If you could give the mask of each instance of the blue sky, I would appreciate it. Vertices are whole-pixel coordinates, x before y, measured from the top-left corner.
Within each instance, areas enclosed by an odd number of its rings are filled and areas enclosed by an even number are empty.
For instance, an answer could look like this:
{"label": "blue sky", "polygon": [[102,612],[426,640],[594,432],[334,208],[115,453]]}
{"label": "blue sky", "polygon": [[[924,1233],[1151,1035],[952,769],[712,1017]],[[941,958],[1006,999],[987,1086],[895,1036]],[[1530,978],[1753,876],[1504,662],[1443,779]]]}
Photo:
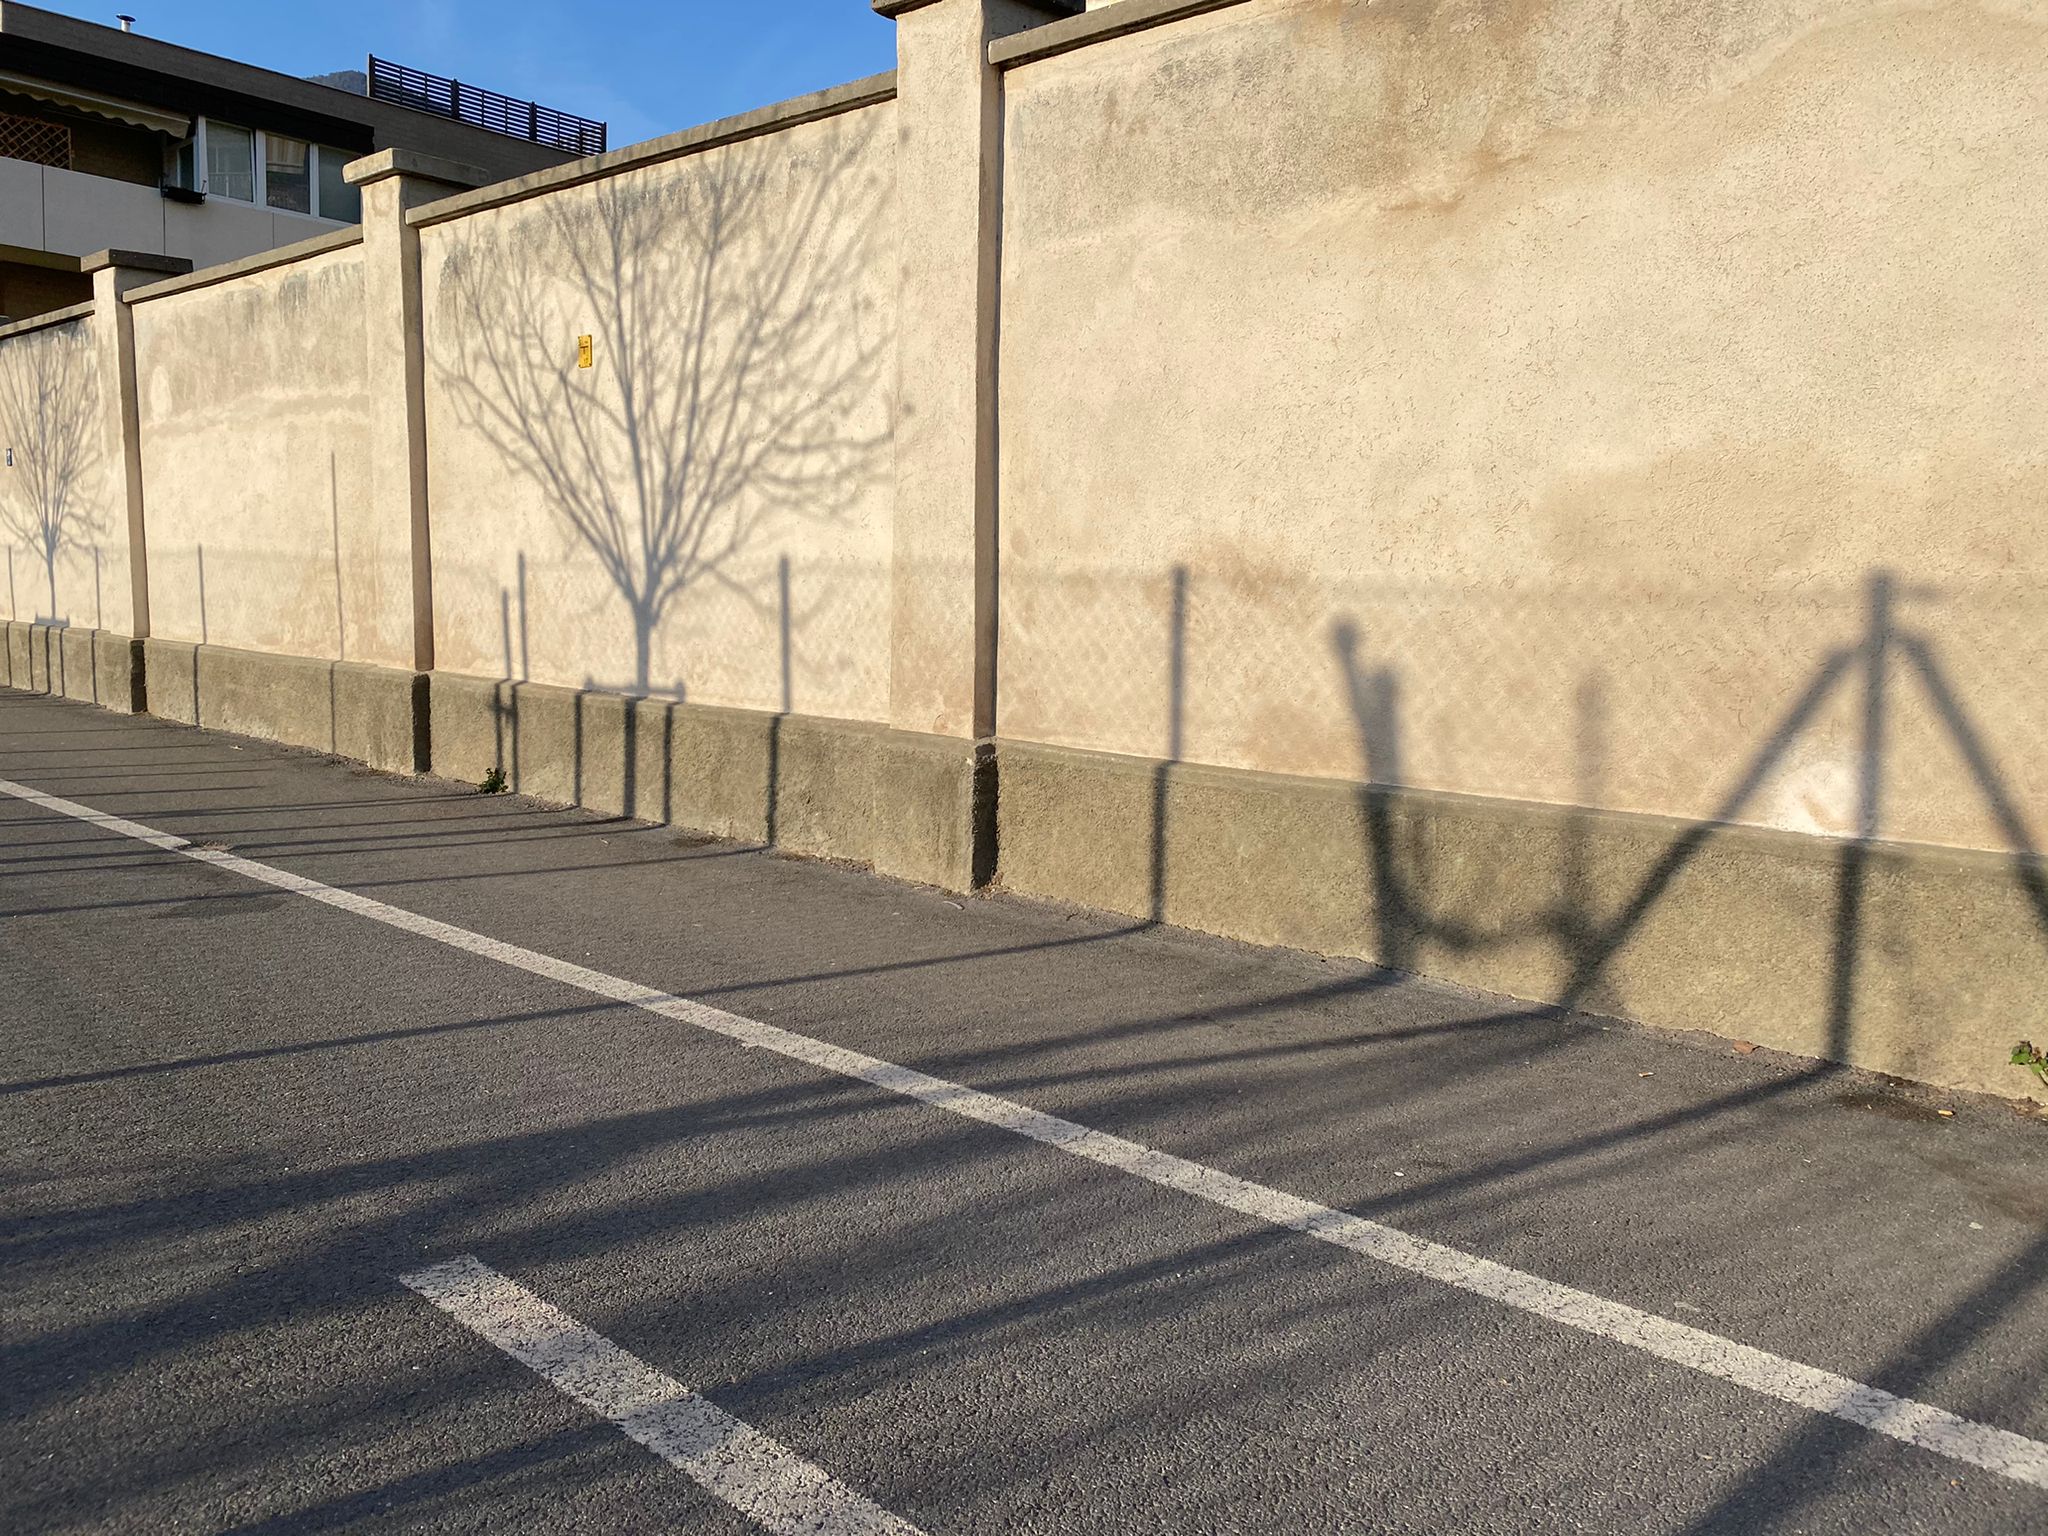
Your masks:
{"label": "blue sky", "polygon": [[138,32],[298,76],[361,67],[367,52],[609,123],[613,147],[894,67],[893,24],[874,15],[867,0],[393,0],[346,0],[321,4],[285,0],[30,0],[44,8],[111,25],[116,12],[134,14]]}

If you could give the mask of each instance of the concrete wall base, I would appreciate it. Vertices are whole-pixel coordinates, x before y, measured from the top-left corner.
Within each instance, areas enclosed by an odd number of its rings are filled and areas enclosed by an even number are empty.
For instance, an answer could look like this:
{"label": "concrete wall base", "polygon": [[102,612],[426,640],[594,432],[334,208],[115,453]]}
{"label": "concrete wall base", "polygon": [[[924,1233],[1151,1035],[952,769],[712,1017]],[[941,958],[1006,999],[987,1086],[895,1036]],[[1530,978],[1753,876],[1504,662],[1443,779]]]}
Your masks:
{"label": "concrete wall base", "polygon": [[[2037,999],[2048,954],[2048,870],[2038,856],[1880,843],[1178,764],[1001,741],[1000,882],[1004,888],[1240,938],[1356,957],[1541,1003],[1561,1003],[1668,1027],[1693,1028],[1945,1086],[2019,1097],[2033,1081],[2007,1061],[2016,1038],[2040,1030]],[[1445,1070],[1484,1070],[1482,1055]]]}
{"label": "concrete wall base", "polygon": [[2035,1010],[2048,949],[2048,863],[2039,856],[1837,838],[1171,763],[1011,741],[976,743],[854,722],[710,707],[447,674],[394,670],[10,621],[0,653],[0,684],[132,710],[147,706],[165,718],[328,750],[398,772],[427,770],[478,783],[494,768],[523,793],[868,865],[883,873],[965,891],[996,877],[1005,889],[1264,943],[1346,955],[1525,999],[1728,1036],[1949,1087],[2020,1096],[2032,1085],[2007,1059],[2017,1037],[2042,1034]]}
{"label": "concrete wall base", "polygon": [[5,621],[5,645],[0,650],[0,685],[96,703],[123,713],[140,713],[146,706],[143,642],[121,633],[81,627]]}
{"label": "concrete wall base", "polygon": [[495,768],[513,790],[611,813],[693,827],[719,836],[778,845],[793,852],[858,861],[892,876],[963,890],[987,880],[993,782],[986,745],[859,722],[633,698],[611,693],[434,673],[430,690],[435,772],[478,783]]}
{"label": "concrete wall base", "polygon": [[144,641],[149,681],[149,712],[167,719],[329,751],[394,772],[426,771],[432,764],[427,736],[426,676],[398,669],[154,639]]}

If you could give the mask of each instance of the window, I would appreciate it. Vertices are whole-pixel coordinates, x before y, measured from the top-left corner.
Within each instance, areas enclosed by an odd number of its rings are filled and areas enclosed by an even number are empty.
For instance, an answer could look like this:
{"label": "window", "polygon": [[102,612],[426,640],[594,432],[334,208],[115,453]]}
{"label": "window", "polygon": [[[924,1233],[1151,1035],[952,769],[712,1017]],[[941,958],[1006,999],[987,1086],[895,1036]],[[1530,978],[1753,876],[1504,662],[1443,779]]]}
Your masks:
{"label": "window", "polygon": [[266,131],[263,135],[265,168],[265,202],[272,208],[310,214],[313,210],[310,147],[305,141]]}
{"label": "window", "polygon": [[207,179],[205,189],[209,195],[253,203],[256,199],[254,145],[252,130],[212,120],[205,123]]}
{"label": "window", "polygon": [[199,117],[192,140],[166,148],[166,187],[346,223],[361,222],[360,191],[346,183],[342,169],[363,152],[318,145],[286,134],[252,129]]}
{"label": "window", "polygon": [[353,223],[361,221],[360,189],[346,183],[342,173],[345,165],[359,156],[357,152],[336,149],[329,146],[320,146],[317,152],[318,174],[317,190],[318,196],[317,213],[323,218]]}

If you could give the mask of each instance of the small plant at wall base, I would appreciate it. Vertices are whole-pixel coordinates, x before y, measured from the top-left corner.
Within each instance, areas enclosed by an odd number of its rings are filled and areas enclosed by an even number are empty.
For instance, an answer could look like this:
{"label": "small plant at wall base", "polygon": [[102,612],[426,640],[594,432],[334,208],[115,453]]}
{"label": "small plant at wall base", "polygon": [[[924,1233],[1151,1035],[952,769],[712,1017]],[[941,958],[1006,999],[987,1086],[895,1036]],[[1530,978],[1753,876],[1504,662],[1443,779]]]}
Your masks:
{"label": "small plant at wall base", "polygon": [[484,776],[479,785],[480,792],[489,795],[500,794],[506,792],[508,784],[502,767],[493,766]]}
{"label": "small plant at wall base", "polygon": [[2030,1042],[2022,1040],[2015,1047],[2010,1058],[2011,1064],[2023,1066],[2031,1070],[2044,1086],[2048,1086],[2048,1056]]}

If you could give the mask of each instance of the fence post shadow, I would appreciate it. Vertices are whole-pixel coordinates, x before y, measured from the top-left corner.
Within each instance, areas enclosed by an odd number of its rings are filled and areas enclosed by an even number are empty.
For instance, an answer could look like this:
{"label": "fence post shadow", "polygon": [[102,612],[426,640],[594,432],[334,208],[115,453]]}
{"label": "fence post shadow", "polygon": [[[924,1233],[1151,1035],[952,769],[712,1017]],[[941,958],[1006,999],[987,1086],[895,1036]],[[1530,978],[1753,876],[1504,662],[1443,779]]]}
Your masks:
{"label": "fence post shadow", "polygon": [[1165,922],[1168,874],[1169,801],[1173,769],[1184,755],[1185,659],[1189,574],[1187,566],[1177,563],[1171,569],[1167,661],[1167,739],[1165,756],[1153,765],[1151,790],[1148,924],[1155,925]]}
{"label": "fence post shadow", "polygon": [[[1877,570],[1865,580],[1862,633],[1857,641],[1828,651],[1709,815],[1674,835],[1610,918],[1599,920],[1592,915],[1587,842],[1593,823],[1587,804],[1565,811],[1560,901],[1535,916],[1535,926],[1560,947],[1568,967],[1556,1006],[1614,1008],[1618,1001],[1601,992],[1614,959],[1710,840],[1738,819],[1851,673],[1860,673],[1854,824],[1837,848],[1824,1023],[1829,1057],[1821,1072],[1846,1059],[1854,1046],[1871,860],[1885,829],[1884,776],[1890,741],[1890,675],[1895,654],[1920,679],[2008,845],[2011,870],[2043,935],[2048,937],[2048,883],[2033,833],[2005,788],[1983,740],[1923,635],[1898,627],[1898,581],[1890,571]],[[1342,620],[1332,632],[1368,777],[1358,790],[1371,873],[1379,963],[1413,970],[1423,938],[1466,949],[1504,942],[1522,929],[1484,935],[1435,911],[1402,866],[1388,790],[1400,787],[1398,688],[1392,669],[1363,667],[1357,626]],[[1608,727],[1603,686],[1597,679],[1581,685],[1578,696],[1581,799],[1594,800],[1605,768],[1598,741]]]}
{"label": "fence post shadow", "polygon": [[1909,632],[1897,641],[1960,752],[1979,791],[2006,841],[2012,875],[2031,906],[2037,927],[2048,937],[2048,879],[2044,879],[2040,849],[2030,826],[2009,795],[1982,735],[1952,687],[1929,639]]}
{"label": "fence post shadow", "polygon": [[1851,835],[1841,841],[1830,963],[1827,1039],[1830,1059],[1845,1060],[1853,1035],[1870,851],[1882,828],[1882,779],[1886,724],[1886,676],[1893,618],[1894,586],[1890,573],[1879,571],[1867,583],[1866,631],[1856,656],[1864,673],[1859,715],[1860,736],[1856,758],[1857,783],[1855,817]]}
{"label": "fence post shadow", "polygon": [[195,726],[200,725],[202,692],[200,674],[202,662],[201,649],[208,644],[209,636],[204,547],[202,542],[195,545],[199,626],[201,630],[200,647],[194,649],[192,657],[191,687],[192,719]]}
{"label": "fence post shadow", "polygon": [[622,814],[631,817],[637,815],[638,795],[638,756],[637,749],[640,709],[644,695],[626,696],[622,706],[620,799]]}
{"label": "fence post shadow", "polygon": [[1334,624],[1331,637],[1344,677],[1348,701],[1366,770],[1365,781],[1357,786],[1356,798],[1364,830],[1373,902],[1374,961],[1393,970],[1415,971],[1422,920],[1398,867],[1392,793],[1405,783],[1401,757],[1398,679],[1390,667],[1366,672],[1359,661],[1360,634],[1349,620]]}
{"label": "fence post shadow", "polygon": [[511,652],[508,638],[507,649],[510,743],[510,784],[516,790],[522,785],[522,688],[531,679],[530,666],[528,589],[528,566],[526,552],[522,549],[516,553],[516,570],[519,650],[517,673],[511,673]]}
{"label": "fence post shadow", "polygon": [[[498,781],[517,789],[516,769],[508,775],[507,737],[508,723],[515,740],[517,728],[515,682],[511,637],[510,592],[501,586],[500,593],[501,631],[504,659],[501,681],[492,688],[491,713],[493,736],[493,768]],[[513,756],[516,762],[516,746]]]}
{"label": "fence post shadow", "polygon": [[793,645],[789,557],[784,551],[777,558],[777,624],[779,680],[778,707],[767,723],[765,796],[763,825],[766,845],[777,845],[779,833],[782,728],[793,707]]}
{"label": "fence post shadow", "polygon": [[[1597,672],[1581,679],[1574,696],[1574,803],[1566,808],[1561,833],[1559,899],[1552,923],[1564,959],[1571,972],[1586,964],[1595,946],[1598,927],[1595,886],[1591,866],[1595,808],[1604,802],[1606,790],[1606,757],[1610,718],[1605,678]],[[1626,1012],[1626,1003],[1604,975],[1590,986],[1583,1002],[1597,1012],[1619,1015]]]}
{"label": "fence post shadow", "polygon": [[1924,684],[1947,733],[1957,745],[2006,842],[2011,872],[2031,907],[2036,928],[2048,938],[2048,884],[2043,881],[2037,844],[2008,793],[1972,720],[1950,686],[1925,637],[1898,625],[1899,586],[1894,574],[1880,568],[1866,580],[1864,634],[1858,643],[1831,652],[1711,817],[1677,836],[1578,970],[1564,1002],[1574,1006],[1664,892],[1669,883],[1715,833],[1738,816],[1833,691],[1852,669],[1861,668],[1863,684],[1859,703],[1855,823],[1838,851],[1827,1009],[1827,1040],[1836,1061],[1845,1059],[1854,1039],[1870,858],[1884,831],[1883,776],[1889,749],[1891,657],[1903,654]]}

